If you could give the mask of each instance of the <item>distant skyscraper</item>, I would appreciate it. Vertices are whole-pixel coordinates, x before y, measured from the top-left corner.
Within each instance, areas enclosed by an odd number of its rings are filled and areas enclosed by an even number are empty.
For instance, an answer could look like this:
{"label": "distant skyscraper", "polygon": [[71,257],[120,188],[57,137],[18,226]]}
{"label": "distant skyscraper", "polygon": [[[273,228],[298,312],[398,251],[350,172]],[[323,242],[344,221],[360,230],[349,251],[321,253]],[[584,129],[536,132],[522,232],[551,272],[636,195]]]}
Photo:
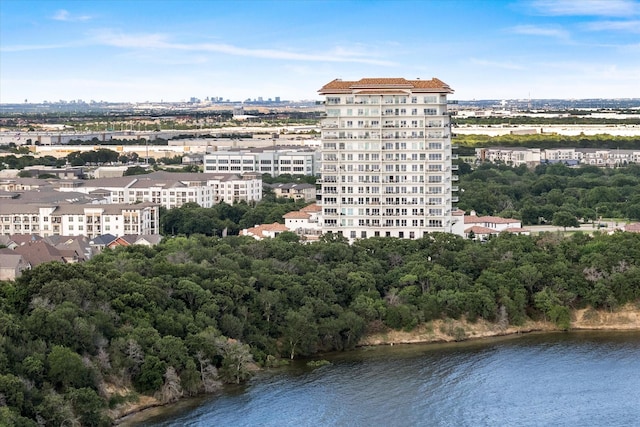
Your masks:
{"label": "distant skyscraper", "polygon": [[358,81],[333,80],[318,91],[325,96],[325,117],[322,122],[322,170],[321,174],[322,210],[322,231],[341,234],[350,239],[383,236],[418,239],[431,232],[452,232],[452,191],[458,191],[452,182],[458,179],[453,174],[450,123],[447,107],[447,94],[453,93],[452,89],[441,80],[407,80],[403,78],[366,78]]}

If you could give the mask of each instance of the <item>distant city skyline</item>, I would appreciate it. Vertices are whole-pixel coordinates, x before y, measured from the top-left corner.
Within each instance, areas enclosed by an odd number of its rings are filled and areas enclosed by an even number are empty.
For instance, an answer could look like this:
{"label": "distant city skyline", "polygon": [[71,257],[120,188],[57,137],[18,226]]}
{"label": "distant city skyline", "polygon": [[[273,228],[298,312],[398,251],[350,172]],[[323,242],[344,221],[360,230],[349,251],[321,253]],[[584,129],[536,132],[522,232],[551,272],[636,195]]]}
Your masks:
{"label": "distant city skyline", "polygon": [[241,100],[258,98],[290,100],[321,99],[316,90],[332,79],[357,80],[364,77],[440,78],[454,89],[453,100],[494,99],[525,99],[640,98],[640,0],[568,0],[294,1],[99,1],[55,1],[3,0],[0,9],[0,103],[14,103],[71,100],[118,102],[174,102],[210,98]]}

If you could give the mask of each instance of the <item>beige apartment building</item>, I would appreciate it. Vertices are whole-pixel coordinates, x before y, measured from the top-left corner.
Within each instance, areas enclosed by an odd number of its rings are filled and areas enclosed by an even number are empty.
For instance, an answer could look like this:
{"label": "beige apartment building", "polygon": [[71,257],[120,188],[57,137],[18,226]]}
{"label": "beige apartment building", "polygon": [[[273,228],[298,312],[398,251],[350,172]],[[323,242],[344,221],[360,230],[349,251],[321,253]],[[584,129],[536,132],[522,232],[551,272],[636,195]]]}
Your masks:
{"label": "beige apartment building", "polygon": [[322,87],[318,92],[325,97],[325,117],[321,123],[322,157],[321,183],[322,233],[339,233],[351,240],[379,236],[416,239],[432,232],[451,232],[455,230],[452,204],[457,200],[451,193],[457,190],[451,142],[450,119],[447,110],[447,95],[453,93],[452,89],[439,79],[423,80],[409,80],[402,78],[364,78],[358,81],[333,80]]}
{"label": "beige apartment building", "polygon": [[8,235],[23,234],[36,234],[42,236],[62,235],[67,236],[86,236],[91,238],[105,234],[111,234],[117,236],[132,234],[159,234],[159,205],[150,203],[139,203],[134,205],[124,204],[79,204],[64,202],[53,204],[40,204],[24,203],[17,201],[3,201],[0,205],[0,234]]}

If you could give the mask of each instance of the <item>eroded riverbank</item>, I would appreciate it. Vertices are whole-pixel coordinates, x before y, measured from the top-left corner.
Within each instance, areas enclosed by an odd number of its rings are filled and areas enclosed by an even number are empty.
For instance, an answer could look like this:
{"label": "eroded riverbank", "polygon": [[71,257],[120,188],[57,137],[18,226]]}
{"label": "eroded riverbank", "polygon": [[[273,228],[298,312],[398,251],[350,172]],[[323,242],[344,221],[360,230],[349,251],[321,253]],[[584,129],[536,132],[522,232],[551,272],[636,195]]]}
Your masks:
{"label": "eroded riverbank", "polygon": [[[486,338],[510,335],[525,334],[532,332],[551,332],[560,330],[554,323],[541,321],[539,322],[529,321],[520,326],[501,327],[500,325],[482,320],[475,322],[448,319],[433,321],[416,328],[412,332],[398,331],[387,331],[370,334],[360,340],[359,346],[373,346],[403,344],[444,343],[465,340],[478,340]],[[640,330],[640,310],[635,306],[629,305],[613,312],[589,309],[573,310],[572,315],[571,330],[598,330],[623,331]],[[111,413],[117,424],[125,427],[134,425],[156,415],[161,410],[162,403],[157,399],[147,396],[141,396],[139,401],[126,404],[119,407]],[[189,405],[183,401],[177,405]]]}

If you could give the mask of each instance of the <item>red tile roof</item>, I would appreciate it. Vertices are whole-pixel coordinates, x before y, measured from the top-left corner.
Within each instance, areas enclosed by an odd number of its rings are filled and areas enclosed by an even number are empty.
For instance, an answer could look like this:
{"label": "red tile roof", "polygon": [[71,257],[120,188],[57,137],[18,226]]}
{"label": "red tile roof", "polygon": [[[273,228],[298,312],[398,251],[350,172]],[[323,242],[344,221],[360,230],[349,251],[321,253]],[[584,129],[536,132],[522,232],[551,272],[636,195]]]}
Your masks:
{"label": "red tile roof", "polygon": [[287,227],[283,224],[282,224],[276,222],[272,224],[262,224],[245,230],[244,229],[242,235],[255,236],[262,238],[266,237],[263,232],[280,232],[289,231]]}
{"label": "red tile roof", "polygon": [[300,211],[293,211],[283,215],[283,218],[288,219],[309,219],[311,214]]}
{"label": "red tile roof", "polygon": [[467,224],[488,223],[501,224],[519,223],[521,221],[516,219],[498,217],[494,216],[485,216],[479,217],[474,215],[464,216],[464,223]]}
{"label": "red tile roof", "polygon": [[320,212],[322,208],[316,203],[313,203],[305,207],[300,210],[302,212],[307,212],[311,213]]}
{"label": "red tile roof", "polygon": [[629,232],[633,232],[640,233],[640,223],[634,223],[630,224],[627,224],[624,228],[625,231]]}
{"label": "red tile roof", "polygon": [[495,234],[498,232],[495,230],[490,228],[479,226],[473,226],[466,229],[465,230],[465,234],[470,234],[468,233],[472,232],[477,235],[480,234]]}
{"label": "red tile roof", "polygon": [[425,80],[418,79],[414,80],[409,80],[402,78],[364,78],[357,81],[344,81],[340,79],[336,79],[324,85],[319,91],[320,94],[349,92],[359,89],[377,89],[381,90],[390,89],[403,89],[424,90],[448,93],[453,93],[453,91],[447,84],[436,78]]}

